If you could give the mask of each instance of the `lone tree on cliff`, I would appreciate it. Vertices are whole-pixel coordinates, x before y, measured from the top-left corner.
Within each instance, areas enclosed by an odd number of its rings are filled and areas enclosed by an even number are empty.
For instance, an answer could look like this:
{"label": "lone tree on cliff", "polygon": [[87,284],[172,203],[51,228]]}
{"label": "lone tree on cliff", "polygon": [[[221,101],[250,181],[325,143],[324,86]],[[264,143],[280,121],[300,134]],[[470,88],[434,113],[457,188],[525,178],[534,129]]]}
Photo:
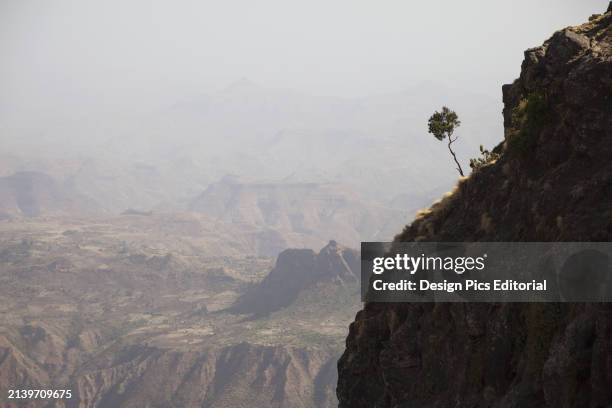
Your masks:
{"label": "lone tree on cliff", "polygon": [[440,142],[446,138],[448,139],[448,148],[457,166],[457,170],[461,176],[464,176],[463,171],[451,146],[458,138],[458,136],[453,137],[454,130],[459,127],[461,123],[456,113],[448,108],[444,106],[441,112],[436,111],[428,120],[429,133],[433,134]]}

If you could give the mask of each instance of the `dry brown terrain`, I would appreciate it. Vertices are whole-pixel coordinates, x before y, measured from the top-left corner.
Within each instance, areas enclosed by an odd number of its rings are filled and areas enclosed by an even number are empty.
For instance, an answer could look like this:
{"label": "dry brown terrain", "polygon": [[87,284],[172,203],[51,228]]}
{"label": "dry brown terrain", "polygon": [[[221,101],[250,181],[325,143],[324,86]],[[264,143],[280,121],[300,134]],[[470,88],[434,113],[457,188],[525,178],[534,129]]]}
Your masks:
{"label": "dry brown terrain", "polygon": [[[121,406],[292,407],[335,406],[336,361],[358,300],[356,281],[318,279],[305,283],[283,307],[264,317],[227,312],[241,295],[257,292],[260,282],[274,266],[274,258],[243,255],[253,253],[253,242],[229,229],[219,229],[206,218],[198,215],[126,215],[106,218],[44,217],[0,221],[0,384],[3,406],[8,404],[7,388],[71,388],[75,398],[62,402],[53,402],[50,406],[112,407]],[[318,257],[330,265],[341,265],[342,252],[334,246]],[[49,406],[40,401],[18,406]],[[287,284],[281,278],[277,291]]]}

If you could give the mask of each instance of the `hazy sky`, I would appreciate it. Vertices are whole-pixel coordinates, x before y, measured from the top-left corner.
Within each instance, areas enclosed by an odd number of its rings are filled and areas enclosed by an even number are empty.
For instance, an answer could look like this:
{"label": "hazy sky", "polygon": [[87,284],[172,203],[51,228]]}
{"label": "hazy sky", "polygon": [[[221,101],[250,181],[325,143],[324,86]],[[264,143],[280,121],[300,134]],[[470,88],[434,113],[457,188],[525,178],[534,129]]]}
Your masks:
{"label": "hazy sky", "polygon": [[399,91],[421,81],[434,81],[499,97],[501,84],[512,80],[518,75],[524,49],[541,44],[555,29],[585,21],[591,14],[605,11],[608,0],[466,0],[462,1],[330,0],[199,0],[0,0],[0,112],[5,116],[24,111],[67,111],[150,109],[185,95],[213,91],[243,77],[266,86],[295,89],[315,94],[350,96]]}

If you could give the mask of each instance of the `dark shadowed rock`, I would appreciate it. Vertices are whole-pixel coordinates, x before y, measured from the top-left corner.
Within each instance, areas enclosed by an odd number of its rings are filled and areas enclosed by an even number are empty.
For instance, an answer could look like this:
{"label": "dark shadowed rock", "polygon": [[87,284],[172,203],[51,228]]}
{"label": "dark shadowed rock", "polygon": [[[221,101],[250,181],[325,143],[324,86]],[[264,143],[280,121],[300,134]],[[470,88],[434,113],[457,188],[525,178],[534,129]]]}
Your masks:
{"label": "dark shadowed rock", "polygon": [[240,298],[231,309],[236,312],[261,316],[279,310],[293,303],[302,291],[320,282],[333,282],[342,284],[346,282],[357,283],[359,268],[359,257],[356,251],[340,246],[333,240],[317,254],[311,249],[287,249],[279,255],[275,266],[262,282],[253,288]]}
{"label": "dark shadowed rock", "polygon": [[[612,306],[605,304],[369,304],[358,314],[350,329],[345,353],[339,362],[339,379],[337,391],[341,408],[374,407],[612,407]],[[526,51],[519,80],[503,87],[505,135],[501,158],[461,181],[455,191],[426,211],[395,238],[400,241],[611,241],[612,234],[612,9],[586,24],[557,32],[543,46]]]}

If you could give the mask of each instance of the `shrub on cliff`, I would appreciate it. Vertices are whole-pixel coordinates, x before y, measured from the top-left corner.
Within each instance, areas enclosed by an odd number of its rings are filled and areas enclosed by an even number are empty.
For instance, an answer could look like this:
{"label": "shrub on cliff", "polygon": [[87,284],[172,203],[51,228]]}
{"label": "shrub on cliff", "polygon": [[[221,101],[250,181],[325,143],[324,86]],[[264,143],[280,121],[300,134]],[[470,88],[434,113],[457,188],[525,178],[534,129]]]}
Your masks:
{"label": "shrub on cliff", "polygon": [[470,159],[470,166],[473,170],[477,170],[485,166],[493,163],[499,159],[500,154],[494,151],[490,151],[486,149],[480,144],[480,149],[481,157],[474,158]]}
{"label": "shrub on cliff", "polygon": [[535,92],[530,94],[519,103],[512,113],[512,125],[511,136],[509,139],[509,150],[520,154],[524,154],[535,147],[539,134],[548,120],[549,112],[548,105],[545,95]]}

